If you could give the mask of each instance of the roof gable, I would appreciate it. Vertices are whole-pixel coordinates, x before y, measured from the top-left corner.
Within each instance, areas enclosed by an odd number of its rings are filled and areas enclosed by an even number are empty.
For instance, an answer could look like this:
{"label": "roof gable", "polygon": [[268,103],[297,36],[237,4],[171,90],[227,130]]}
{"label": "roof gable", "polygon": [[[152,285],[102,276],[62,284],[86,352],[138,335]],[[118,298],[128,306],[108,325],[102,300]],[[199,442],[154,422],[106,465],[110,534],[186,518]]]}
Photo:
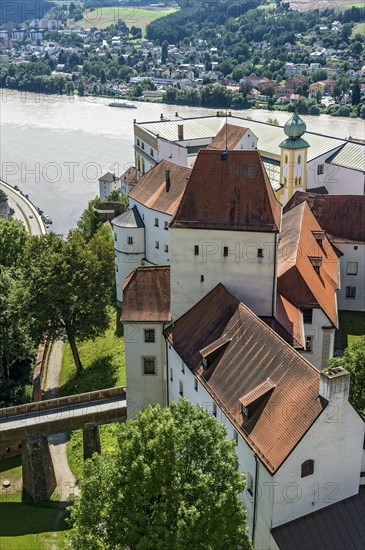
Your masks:
{"label": "roof gable", "polygon": [[[319,371],[311,365],[262,321],[225,289],[223,285],[219,284],[197,304],[165,331],[165,336],[188,367],[192,370],[236,428],[259,457],[271,473],[275,472],[307,431],[326,405],[318,396],[320,375]],[[243,419],[240,400],[243,396],[250,397],[269,380],[274,389],[247,420]],[[208,369],[204,369],[201,351],[229,334],[229,339],[223,353],[219,355]],[[297,415],[285,414],[286,409],[294,403],[299,403],[301,414]]]}
{"label": "roof gable", "polygon": [[247,128],[229,124],[225,124],[220,130],[209,145],[208,144],[208,149],[223,150],[231,150],[235,149],[239,142],[249,129]]}
{"label": "roof gable", "polygon": [[170,296],[170,266],[146,266],[136,268],[125,280],[123,295],[123,305],[121,319],[124,322],[167,322],[171,320]]}
{"label": "roof gable", "polygon": [[[192,172],[189,168],[182,167],[165,160],[163,160],[142,176],[129,194],[130,198],[142,204],[147,207],[172,216],[175,213],[187,184],[187,180]],[[170,179],[170,186],[166,182],[166,171],[169,171]]]}
{"label": "roof gable", "polygon": [[198,155],[192,173],[177,211],[171,223],[171,227],[180,228],[239,230],[271,232],[278,232],[280,227],[281,206],[275,196],[258,151],[229,151],[225,154],[217,150],[201,150]]}

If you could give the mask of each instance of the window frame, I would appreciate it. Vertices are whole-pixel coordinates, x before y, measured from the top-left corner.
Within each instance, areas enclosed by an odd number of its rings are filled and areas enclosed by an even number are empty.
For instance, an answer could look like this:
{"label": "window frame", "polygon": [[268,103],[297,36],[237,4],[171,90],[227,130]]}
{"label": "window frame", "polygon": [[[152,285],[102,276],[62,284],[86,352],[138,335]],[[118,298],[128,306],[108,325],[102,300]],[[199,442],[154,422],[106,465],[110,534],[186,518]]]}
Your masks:
{"label": "window frame", "polygon": [[[347,264],[346,270],[346,274],[352,276],[356,276],[358,273],[358,262],[354,261],[348,261]],[[349,270],[350,263],[353,266],[355,266],[355,272],[351,272],[351,269]]]}
{"label": "window frame", "polygon": [[154,343],[156,342],[155,333],[155,329],[147,328],[149,329],[144,329],[144,342],[147,343]]}
{"label": "window frame", "polygon": [[[142,367],[143,375],[150,376],[156,375],[157,373],[157,365],[156,356],[142,356]],[[150,372],[146,372],[149,370],[150,368]],[[152,369],[153,367],[153,371],[152,373]]]}
{"label": "window frame", "polygon": [[[303,323],[306,324],[312,325],[313,321],[313,308],[303,308],[302,311],[303,319]],[[310,321],[309,319],[310,316]]]}
{"label": "window frame", "polygon": [[301,478],[308,477],[306,476],[313,475],[314,471],[314,460],[312,459],[308,459],[302,463],[301,466]]}
{"label": "window frame", "polygon": [[160,248],[159,243],[159,241],[155,241],[155,249],[159,249]]}
{"label": "window frame", "polygon": [[324,173],[324,163],[322,164],[318,164],[317,167],[317,175],[323,175]]}
{"label": "window frame", "polygon": [[306,335],[305,338],[305,347],[304,351],[307,353],[313,353],[313,342],[314,338],[313,335]]}
{"label": "window frame", "polygon": [[127,236],[127,243],[128,245],[132,245],[134,244],[133,240],[133,236]]}
{"label": "window frame", "polygon": [[356,286],[346,286],[346,299],[355,299],[356,297]]}
{"label": "window frame", "polygon": [[155,227],[159,227],[159,220],[160,219],[156,218],[154,220],[154,225]]}

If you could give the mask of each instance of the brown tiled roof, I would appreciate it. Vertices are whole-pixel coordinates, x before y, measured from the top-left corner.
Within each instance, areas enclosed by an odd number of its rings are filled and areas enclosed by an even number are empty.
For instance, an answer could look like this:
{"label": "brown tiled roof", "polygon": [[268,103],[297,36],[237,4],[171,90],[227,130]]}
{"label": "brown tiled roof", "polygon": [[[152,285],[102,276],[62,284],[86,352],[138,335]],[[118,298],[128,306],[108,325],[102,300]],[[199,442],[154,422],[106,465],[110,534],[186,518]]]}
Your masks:
{"label": "brown tiled roof", "polygon": [[[337,327],[338,322],[337,315],[336,290],[339,286],[339,260],[328,239],[323,239],[321,247],[317,242],[312,232],[322,230],[308,205],[305,201],[283,214],[282,229],[279,242],[278,267],[278,292],[296,307],[313,308],[321,308],[333,325]],[[310,261],[310,257],[322,257],[322,264],[318,274]]]}
{"label": "brown tiled roof", "polygon": [[316,549],[335,550],[363,550],[365,538],[365,487],[360,487],[358,494],[317,511],[275,528],[271,532],[280,550],[312,550]]}
{"label": "brown tiled roof", "polygon": [[176,213],[171,223],[171,227],[182,228],[237,230],[276,232],[280,230],[281,206],[276,198],[258,151],[228,151],[226,160],[222,160],[222,152],[217,150],[206,150],[200,150],[184,194]]}
{"label": "brown tiled roof", "polygon": [[213,139],[211,143],[208,145],[208,149],[223,150],[234,150],[240,140],[245,134],[249,129],[247,128],[229,124],[225,124]]}
{"label": "brown tiled roof", "polygon": [[290,303],[283,295],[278,294],[277,303],[276,319],[293,338],[293,346],[303,348],[304,346],[303,319],[303,315],[299,308]]}
{"label": "brown tiled roof", "polygon": [[136,183],[136,171],[135,167],[129,167],[120,177],[120,179],[124,181],[126,183],[132,185]]}
{"label": "brown tiled roof", "polygon": [[170,266],[146,266],[136,268],[125,280],[123,295],[123,302],[121,320],[124,322],[167,322],[171,320],[170,296]]}
{"label": "brown tiled roof", "polygon": [[[163,160],[143,175],[130,193],[129,197],[149,208],[170,215],[175,213],[187,184],[187,180],[191,173],[191,169],[179,166],[165,160]],[[170,187],[166,187],[165,171],[170,170]]]}
{"label": "brown tiled roof", "polygon": [[[283,341],[278,335],[226,290],[222,284],[218,284],[213,290],[164,332],[168,340],[186,364],[195,374],[213,398],[265,465],[270,472],[275,472],[301,439],[327,404],[318,397],[320,373],[288,344]],[[244,420],[241,411],[240,398],[255,389],[268,380],[275,386],[271,394],[248,419]],[[203,368],[201,350],[208,347],[219,339],[227,336],[231,337],[222,352],[217,356],[208,369]],[[298,404],[298,414],[285,414],[289,408],[293,412],[292,407]]]}
{"label": "brown tiled roof", "polygon": [[365,195],[318,195],[314,193],[304,192],[297,191],[284,208],[284,212],[288,211],[305,200],[308,203],[322,228],[326,231],[330,240],[334,242],[357,242],[365,243]]}

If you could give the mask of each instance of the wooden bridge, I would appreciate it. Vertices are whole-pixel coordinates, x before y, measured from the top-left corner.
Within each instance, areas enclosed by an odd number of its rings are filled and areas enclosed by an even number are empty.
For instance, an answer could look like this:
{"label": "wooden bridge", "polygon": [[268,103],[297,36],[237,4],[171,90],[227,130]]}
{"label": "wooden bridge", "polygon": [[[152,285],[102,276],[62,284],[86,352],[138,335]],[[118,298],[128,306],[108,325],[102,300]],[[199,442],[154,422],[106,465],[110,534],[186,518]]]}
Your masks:
{"label": "wooden bridge", "polygon": [[22,441],[23,490],[36,502],[48,499],[56,487],[56,482],[47,439],[48,435],[64,432],[69,432],[83,428],[84,459],[89,458],[95,452],[100,452],[99,425],[127,420],[126,390],[125,386],[113,388],[31,403],[14,407],[5,408],[0,410],[0,445],[9,445],[16,442]]}

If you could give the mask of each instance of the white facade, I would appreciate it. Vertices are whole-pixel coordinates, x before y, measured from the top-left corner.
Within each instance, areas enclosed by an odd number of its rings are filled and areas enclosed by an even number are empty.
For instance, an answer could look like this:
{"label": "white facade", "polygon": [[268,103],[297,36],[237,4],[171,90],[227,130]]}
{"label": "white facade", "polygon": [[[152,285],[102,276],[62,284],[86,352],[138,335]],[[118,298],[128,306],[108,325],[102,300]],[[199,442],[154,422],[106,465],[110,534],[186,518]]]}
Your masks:
{"label": "white facade", "polygon": [[123,290],[125,278],[137,267],[141,265],[141,261],[145,256],[145,246],[144,227],[122,227],[114,224],[114,220],[113,219],[115,260],[116,286],[117,302],[120,303],[123,301]]}
{"label": "white facade", "polygon": [[120,182],[119,178],[117,178],[113,180],[105,180],[101,178],[99,180],[99,197],[102,199],[106,199],[110,194],[113,191],[120,189]]}
{"label": "white facade", "polygon": [[341,288],[338,292],[338,310],[357,311],[365,311],[365,243],[343,243],[333,240],[334,244],[344,254],[340,259],[341,279]]}
{"label": "white facade", "polygon": [[[277,234],[252,232],[187,229],[171,228],[171,273],[172,319],[176,320],[194,305],[220,282],[239,300],[260,316],[274,316],[276,306],[276,282]],[[225,257],[225,248],[228,248],[228,255]],[[259,257],[260,249],[263,257]]]}
{"label": "white facade", "polygon": [[319,370],[321,370],[326,367],[330,358],[333,357],[335,334],[335,329],[322,309],[312,309],[312,323],[304,323],[304,336],[306,349],[300,352],[305,358]]}
{"label": "white facade", "polygon": [[[133,418],[138,411],[148,406],[158,404],[161,406],[166,406],[166,395],[167,391],[166,386],[166,345],[164,337],[162,333],[163,329],[163,323],[136,322],[136,323],[124,322],[124,329],[127,387],[128,418]],[[154,373],[149,374],[145,372],[144,358],[154,359],[155,368]],[[154,341],[149,341],[145,331],[154,331]]]}
{"label": "white facade", "polygon": [[145,226],[144,235],[145,233],[145,257],[148,262],[157,265],[164,265],[170,262],[170,231],[167,227],[173,217],[163,213],[149,208],[131,198],[130,199],[130,208],[136,205]]}
{"label": "white facade", "polygon": [[[243,437],[238,432],[237,450],[240,471],[246,473],[246,488],[242,497],[247,513],[247,524],[254,547],[261,550],[278,550],[278,546],[270,533],[271,529],[330,505],[358,493],[363,455],[364,422],[348,402],[348,374],[346,380],[329,390],[321,383],[320,393],[329,400],[329,404],[275,474],[271,474],[260,461]],[[212,413],[227,428],[227,439],[235,439],[235,428],[204,387],[195,377],[172,347],[168,344],[168,402],[177,401],[183,396],[192,403],[200,406]],[[288,403],[288,409],[276,412],[285,418],[286,414],[301,414],[300,403]],[[313,474],[301,478],[301,465],[308,460],[314,460],[314,469]],[[253,490],[249,493],[247,483],[249,476],[253,482]]]}

